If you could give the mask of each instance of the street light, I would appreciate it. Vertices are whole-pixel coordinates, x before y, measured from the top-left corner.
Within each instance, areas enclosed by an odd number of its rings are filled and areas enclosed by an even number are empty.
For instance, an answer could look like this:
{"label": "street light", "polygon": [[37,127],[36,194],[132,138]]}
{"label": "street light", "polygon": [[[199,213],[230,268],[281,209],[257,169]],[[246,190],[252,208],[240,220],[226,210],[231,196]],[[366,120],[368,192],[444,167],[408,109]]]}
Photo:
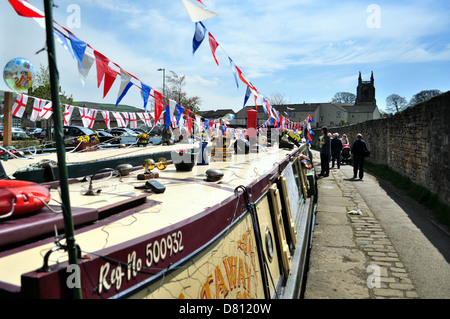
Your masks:
{"label": "street light", "polygon": [[160,68],[156,71],[163,71],[163,96],[165,96],[165,70],[164,68]]}

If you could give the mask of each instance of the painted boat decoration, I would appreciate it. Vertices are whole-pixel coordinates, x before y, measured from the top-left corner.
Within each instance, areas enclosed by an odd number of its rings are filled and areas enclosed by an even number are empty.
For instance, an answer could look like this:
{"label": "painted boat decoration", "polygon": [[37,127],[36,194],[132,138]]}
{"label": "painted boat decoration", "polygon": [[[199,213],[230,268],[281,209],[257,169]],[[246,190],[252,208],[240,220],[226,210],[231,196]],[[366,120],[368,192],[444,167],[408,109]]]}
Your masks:
{"label": "painted boat decoration", "polygon": [[[117,170],[104,170],[85,178],[79,177],[71,178],[69,185],[78,254],[78,265],[68,265],[64,236],[54,236],[55,229],[62,235],[64,227],[57,182],[43,183],[52,195],[48,204],[32,215],[0,221],[0,296],[8,298],[70,298],[73,286],[81,288],[82,298],[191,298],[195,299],[286,298],[300,298],[313,223],[315,198],[316,200],[314,169],[308,165],[309,148],[305,143],[298,148],[291,150],[269,147],[258,153],[234,154],[231,160],[211,162],[207,165],[195,165],[191,171],[177,171],[171,157],[164,163],[147,160],[145,170],[142,165],[131,167],[126,174],[117,174]],[[143,174],[153,174],[156,166],[160,166],[156,178],[142,178]],[[83,153],[88,166],[93,153]],[[211,171],[215,172],[215,179],[210,179]]]}

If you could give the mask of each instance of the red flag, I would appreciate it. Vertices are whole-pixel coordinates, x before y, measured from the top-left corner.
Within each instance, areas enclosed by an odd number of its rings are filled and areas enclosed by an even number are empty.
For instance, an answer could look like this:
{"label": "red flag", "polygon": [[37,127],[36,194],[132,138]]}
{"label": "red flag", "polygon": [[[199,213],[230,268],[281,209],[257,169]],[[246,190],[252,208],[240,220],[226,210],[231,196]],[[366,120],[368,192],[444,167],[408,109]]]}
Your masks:
{"label": "red flag", "polygon": [[192,117],[188,117],[188,134],[190,135],[192,130],[193,124],[193,119]]}
{"label": "red flag", "polygon": [[258,92],[258,91],[243,75],[241,70],[236,66],[236,70],[238,71],[238,74],[242,82],[243,82],[251,89],[253,94],[256,96]]}
{"label": "red flag", "polygon": [[219,66],[219,64],[215,55],[215,52],[217,48],[219,45],[218,43],[212,35],[213,34],[209,33],[209,42],[212,53],[212,54],[217,65]]}
{"label": "red flag", "polygon": [[44,16],[33,10],[29,7],[24,4],[18,0],[9,0],[10,3],[16,12],[21,16],[27,17],[30,18],[44,18]]}
{"label": "red flag", "polygon": [[162,94],[154,90],[155,104],[155,123],[158,121],[161,115],[163,110],[163,106],[162,99],[163,98]]}
{"label": "red flag", "polygon": [[95,60],[96,60],[97,74],[97,80],[98,86],[99,88],[102,81],[104,77],[105,78],[104,85],[104,93],[103,98],[106,96],[119,73],[108,66],[109,62],[109,59],[96,50],[94,50]]}

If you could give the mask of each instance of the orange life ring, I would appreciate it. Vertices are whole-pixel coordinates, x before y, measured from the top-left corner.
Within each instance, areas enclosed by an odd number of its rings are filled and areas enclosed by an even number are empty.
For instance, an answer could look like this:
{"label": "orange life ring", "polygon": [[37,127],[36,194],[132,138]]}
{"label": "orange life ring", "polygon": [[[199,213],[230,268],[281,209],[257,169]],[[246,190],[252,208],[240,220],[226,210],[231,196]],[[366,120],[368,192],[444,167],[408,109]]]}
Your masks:
{"label": "orange life ring", "polygon": [[4,218],[14,216],[31,213],[43,208],[50,200],[50,190],[36,183],[27,181],[15,180],[0,180],[0,218]]}

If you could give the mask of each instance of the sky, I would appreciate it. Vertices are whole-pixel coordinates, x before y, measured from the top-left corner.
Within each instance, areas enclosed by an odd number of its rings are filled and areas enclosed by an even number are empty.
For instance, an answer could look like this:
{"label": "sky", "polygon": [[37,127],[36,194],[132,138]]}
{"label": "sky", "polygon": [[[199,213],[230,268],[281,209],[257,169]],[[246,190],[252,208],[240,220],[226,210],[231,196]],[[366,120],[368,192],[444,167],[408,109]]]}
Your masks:
{"label": "sky", "polygon": [[[423,90],[437,89],[443,92],[450,91],[450,7],[447,0],[402,0],[398,1],[374,0],[245,0],[202,0],[208,10],[215,12],[218,16],[202,22],[219,44],[216,53],[219,66],[214,61],[207,37],[193,55],[192,44],[195,27],[189,18],[181,0],[55,0],[54,19],[92,47],[157,91],[162,92],[163,74],[159,68],[186,76],[185,90],[189,96],[199,96],[201,100],[200,110],[232,109],[237,112],[243,105],[246,88],[242,81],[237,88],[228,59],[229,56],[262,95],[268,98],[278,94],[283,96],[288,103],[314,103],[329,102],[338,91],[356,94],[359,71],[364,81],[370,80],[370,73],[374,73],[377,104],[382,112],[386,106],[386,97],[396,93],[409,101],[413,95]],[[7,0],[0,0],[0,69],[15,57],[25,57],[38,69],[40,65],[47,66],[48,62],[46,52],[35,53],[45,46],[45,31],[32,19],[18,16]],[[103,84],[98,88],[94,64],[83,86],[78,73],[77,63],[61,45],[57,44],[56,51],[61,88],[76,100],[103,103],[116,103],[120,82],[119,76],[107,96],[103,99]],[[134,86],[120,103],[144,108],[140,89]],[[43,12],[43,0],[28,0]],[[4,81],[0,81],[0,90],[9,91]]]}

